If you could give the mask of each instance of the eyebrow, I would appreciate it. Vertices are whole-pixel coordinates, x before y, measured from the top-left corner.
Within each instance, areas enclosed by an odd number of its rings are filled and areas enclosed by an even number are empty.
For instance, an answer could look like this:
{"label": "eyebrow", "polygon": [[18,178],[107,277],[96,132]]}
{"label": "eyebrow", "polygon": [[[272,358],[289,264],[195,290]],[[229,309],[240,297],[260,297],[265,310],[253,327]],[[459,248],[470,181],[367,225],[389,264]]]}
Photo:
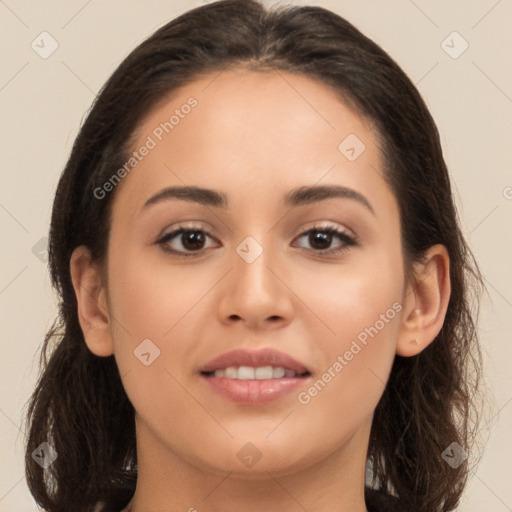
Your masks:
{"label": "eyebrow", "polygon": [[[304,186],[292,190],[284,197],[284,205],[292,207],[300,206],[335,198],[350,199],[356,201],[368,209],[371,213],[375,215],[375,211],[365,196],[358,192],[350,188],[336,185],[326,185],[322,186]],[[145,202],[141,210],[144,210],[151,205],[165,201],[175,199],[193,202],[206,206],[217,207],[226,209],[229,203],[227,195],[223,193],[213,190],[194,186],[176,186],[172,187],[168,187],[160,191]]]}

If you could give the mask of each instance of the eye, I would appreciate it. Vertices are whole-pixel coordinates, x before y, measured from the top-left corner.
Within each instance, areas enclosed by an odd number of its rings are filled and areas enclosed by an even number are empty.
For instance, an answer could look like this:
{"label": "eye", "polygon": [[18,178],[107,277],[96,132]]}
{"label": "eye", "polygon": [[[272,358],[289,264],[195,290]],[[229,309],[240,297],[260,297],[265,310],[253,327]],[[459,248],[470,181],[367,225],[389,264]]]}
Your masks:
{"label": "eye", "polygon": [[[194,227],[186,227],[181,225],[176,229],[163,235],[156,241],[165,251],[178,256],[188,257],[200,254],[206,249],[205,245],[208,240],[215,240],[207,232],[202,229]],[[315,226],[301,234],[297,239],[306,239],[306,243],[310,244],[314,253],[320,255],[327,255],[338,254],[342,252],[347,251],[349,246],[354,246],[358,244],[357,239],[332,225],[327,226]],[[338,244],[332,247],[332,244],[337,240]]]}
{"label": "eye", "polygon": [[199,228],[179,226],[177,229],[165,234],[156,241],[165,251],[170,252],[179,256],[192,256],[196,253],[200,253],[205,249],[204,245],[208,239],[214,240],[207,232]]}
{"label": "eye", "polygon": [[[330,225],[328,226],[315,226],[308,230],[298,237],[299,240],[305,238],[307,243],[308,243],[313,247],[314,253],[321,255],[337,254],[348,250],[349,246],[357,245],[357,241],[355,237],[349,235],[344,231],[337,228],[334,226]],[[331,247],[332,243],[338,239],[338,245],[333,248]]]}

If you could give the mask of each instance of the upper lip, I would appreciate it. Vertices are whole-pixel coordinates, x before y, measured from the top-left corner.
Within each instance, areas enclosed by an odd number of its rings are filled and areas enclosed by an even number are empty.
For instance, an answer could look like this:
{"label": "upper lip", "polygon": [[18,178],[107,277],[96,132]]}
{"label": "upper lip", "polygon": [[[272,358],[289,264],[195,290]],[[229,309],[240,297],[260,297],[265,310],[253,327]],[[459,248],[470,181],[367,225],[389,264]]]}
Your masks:
{"label": "upper lip", "polygon": [[242,366],[259,367],[269,366],[278,367],[295,371],[298,375],[309,372],[308,368],[288,355],[284,353],[271,348],[265,348],[257,350],[238,349],[220,355],[207,363],[200,368],[201,373],[211,372],[229,367],[238,367]]}

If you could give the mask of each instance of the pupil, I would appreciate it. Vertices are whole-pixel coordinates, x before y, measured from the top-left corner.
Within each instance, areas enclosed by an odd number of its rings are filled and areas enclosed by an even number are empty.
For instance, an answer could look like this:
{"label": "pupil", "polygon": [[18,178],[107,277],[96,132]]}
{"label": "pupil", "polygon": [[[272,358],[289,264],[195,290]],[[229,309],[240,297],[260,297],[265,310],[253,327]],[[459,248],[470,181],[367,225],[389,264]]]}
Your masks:
{"label": "pupil", "polygon": [[332,235],[326,233],[315,231],[311,233],[310,238],[310,242],[313,246],[319,242],[320,242],[320,249],[323,249],[328,248],[331,242]]}
{"label": "pupil", "polygon": [[[188,249],[196,249],[200,248],[204,242],[203,235],[200,231],[192,231],[184,234],[182,239],[184,247]],[[324,232],[314,231],[310,234],[310,243],[314,246],[319,246],[320,249],[324,249],[329,247],[331,243],[332,235]]]}
{"label": "pupil", "polygon": [[195,249],[200,248],[204,240],[201,232],[193,231],[183,235],[183,239],[182,239],[184,247],[188,249]]}

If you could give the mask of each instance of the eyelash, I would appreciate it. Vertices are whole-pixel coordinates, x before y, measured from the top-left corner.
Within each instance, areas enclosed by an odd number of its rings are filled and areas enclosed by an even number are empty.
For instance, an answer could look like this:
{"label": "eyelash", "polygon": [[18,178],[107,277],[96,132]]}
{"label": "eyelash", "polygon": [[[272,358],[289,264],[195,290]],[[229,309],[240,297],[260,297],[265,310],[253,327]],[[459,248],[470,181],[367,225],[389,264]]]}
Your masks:
{"label": "eyelash", "polygon": [[[313,226],[298,236],[299,239],[314,232],[327,234],[328,235],[333,235],[339,239],[344,244],[334,250],[333,249],[317,250],[312,250],[315,255],[336,255],[347,251],[349,246],[356,246],[360,244],[356,237],[350,236],[343,231],[330,224],[326,226]],[[180,225],[177,229],[165,234],[159,238],[156,242],[164,251],[180,257],[188,258],[202,254],[207,249],[202,249],[186,253],[172,249],[167,245],[169,241],[185,233],[198,232],[205,234],[208,238],[214,238],[205,231],[197,227],[186,227]]]}

